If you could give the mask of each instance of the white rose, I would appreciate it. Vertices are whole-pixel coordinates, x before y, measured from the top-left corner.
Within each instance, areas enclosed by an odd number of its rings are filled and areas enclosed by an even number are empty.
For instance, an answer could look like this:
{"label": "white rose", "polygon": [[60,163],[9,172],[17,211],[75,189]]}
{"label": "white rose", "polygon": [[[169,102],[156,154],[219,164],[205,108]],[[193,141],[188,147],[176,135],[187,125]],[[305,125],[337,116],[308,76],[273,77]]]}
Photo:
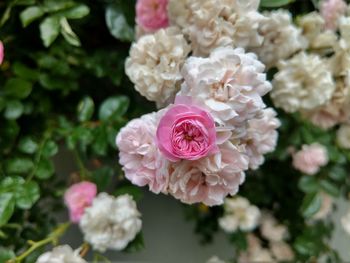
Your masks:
{"label": "white rose", "polygon": [[133,240],[141,229],[142,224],[139,211],[137,209],[136,205],[131,196],[127,194],[116,197],[114,197],[105,193],[101,193],[94,199],[91,207],[86,208],[83,216],[80,222],[80,227],[84,235],[84,239],[93,246],[94,249],[103,252],[107,249],[122,250],[127,246],[129,242]]}
{"label": "white rose", "polygon": [[36,263],[88,263],[84,259],[80,257],[79,252],[78,250],[73,251],[73,250],[70,246],[66,245],[61,245],[63,246],[54,247],[52,251],[47,252],[43,254],[37,259]]}

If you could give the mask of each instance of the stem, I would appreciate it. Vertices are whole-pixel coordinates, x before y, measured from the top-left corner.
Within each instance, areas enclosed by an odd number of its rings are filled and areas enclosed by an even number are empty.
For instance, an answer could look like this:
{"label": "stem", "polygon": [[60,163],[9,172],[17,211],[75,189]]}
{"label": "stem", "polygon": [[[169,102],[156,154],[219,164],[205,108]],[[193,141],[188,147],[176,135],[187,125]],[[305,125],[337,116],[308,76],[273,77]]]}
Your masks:
{"label": "stem", "polygon": [[80,159],[80,155],[79,152],[75,149],[74,148],[73,153],[74,155],[78,166],[80,171],[80,175],[82,179],[87,179],[89,174],[89,172],[86,168],[81,158]]}
{"label": "stem", "polygon": [[43,138],[40,143],[38,152],[37,153],[35,160],[35,166],[32,171],[27,178],[27,182],[31,181],[35,174],[38,168],[39,164],[45,144],[50,137],[51,137],[52,129],[49,129],[44,133]]}
{"label": "stem", "polygon": [[27,241],[30,245],[29,249],[24,252],[12,260],[10,260],[6,263],[19,263],[21,262],[34,251],[39,248],[47,244],[51,243],[55,243],[57,242],[59,237],[64,234],[67,229],[70,225],[70,223],[69,222],[60,225],[52,232],[48,235],[48,237],[42,240],[38,241]]}

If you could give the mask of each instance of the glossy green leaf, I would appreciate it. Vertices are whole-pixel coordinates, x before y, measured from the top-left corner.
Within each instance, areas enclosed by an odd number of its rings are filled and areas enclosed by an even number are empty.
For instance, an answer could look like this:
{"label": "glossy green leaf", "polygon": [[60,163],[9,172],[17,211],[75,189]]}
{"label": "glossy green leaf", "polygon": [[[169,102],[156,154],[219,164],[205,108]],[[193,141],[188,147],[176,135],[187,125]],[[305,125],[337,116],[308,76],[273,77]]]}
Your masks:
{"label": "glossy green leaf", "polygon": [[0,247],[0,262],[6,262],[11,259],[14,259],[15,257],[15,253],[11,250],[6,248]]}
{"label": "glossy green leaf", "polygon": [[64,18],[64,17],[60,19],[61,31],[61,33],[65,39],[68,43],[74,46],[79,46],[81,45],[80,41],[78,37],[73,31],[71,27],[66,18]]}
{"label": "glossy green leaf", "polygon": [[47,159],[41,159],[40,162],[39,162],[35,172],[35,176],[39,179],[45,180],[46,179],[50,178],[54,173],[54,167],[53,162]]}
{"label": "glossy green leaf", "polygon": [[23,27],[26,27],[31,23],[44,15],[44,9],[38,6],[31,6],[25,9],[20,13],[20,17]]}
{"label": "glossy green leaf", "polygon": [[12,67],[13,70],[16,75],[21,78],[27,80],[31,81],[35,81],[38,79],[39,75],[38,71],[30,68],[23,64],[19,62],[15,62]]}
{"label": "glossy green leaf", "polygon": [[17,100],[13,100],[7,102],[4,114],[4,117],[9,120],[13,120],[17,119],[23,114],[24,108],[23,104],[19,101]]}
{"label": "glossy green leaf", "polygon": [[76,5],[77,4],[73,1],[67,0],[64,1],[60,0],[61,1],[53,0],[44,0],[43,4],[43,8],[44,8],[46,12],[50,12],[51,13],[68,9]]}
{"label": "glossy green leaf", "polygon": [[51,140],[49,140],[44,144],[42,152],[43,156],[47,157],[51,157],[57,154],[58,152],[58,148],[57,144],[53,141]]}
{"label": "glossy green leaf", "polygon": [[10,78],[6,83],[4,89],[4,91],[7,96],[10,96],[17,99],[22,99],[28,97],[32,90],[32,83],[26,80],[19,78]]}
{"label": "glossy green leaf", "polygon": [[28,154],[32,154],[35,153],[38,148],[38,145],[34,139],[32,138],[28,136],[23,138],[19,141],[18,148],[21,152]]}
{"label": "glossy green leaf", "polygon": [[322,196],[317,193],[310,193],[305,196],[301,206],[301,211],[304,217],[308,218],[312,216],[318,212],[321,206],[322,200]]}
{"label": "glossy green leaf", "polygon": [[42,40],[45,47],[49,47],[55,40],[58,36],[60,31],[60,26],[59,17],[51,16],[52,17],[47,17],[40,25],[40,35]]}
{"label": "glossy green leaf", "polygon": [[128,97],[124,96],[119,96],[117,97],[111,97],[105,100],[102,104],[99,110],[99,119],[105,121],[111,118],[116,118],[124,115],[126,112],[129,106],[129,101]]}
{"label": "glossy green leaf", "polygon": [[321,188],[327,193],[335,197],[339,197],[340,193],[340,189],[336,185],[331,182],[327,180],[321,180],[320,183]]}
{"label": "glossy green leaf", "polygon": [[0,196],[0,226],[6,224],[11,217],[14,211],[15,203],[14,197],[12,193],[1,193]]}
{"label": "glossy green leaf", "polygon": [[306,193],[314,193],[318,191],[319,187],[319,186],[318,182],[316,178],[312,176],[306,176],[308,175],[301,177],[298,184],[299,189]]}
{"label": "glossy green leaf", "polygon": [[129,41],[131,42],[134,38],[134,30],[132,26],[128,24],[127,20],[124,14],[122,9],[120,5],[114,4],[116,5],[109,5],[106,10],[106,16],[105,14],[106,23],[111,34],[116,38],[123,41]]}
{"label": "glossy green leaf", "polygon": [[40,191],[39,187],[37,183],[33,181],[31,181],[23,184],[20,190],[16,196],[16,204],[19,208],[24,209],[28,209],[30,208],[36,203],[40,196]]}
{"label": "glossy green leaf", "polygon": [[29,158],[22,158],[18,157],[16,158],[15,158],[8,160],[5,162],[6,172],[10,174],[28,174],[34,166],[33,161]]}
{"label": "glossy green leaf", "polygon": [[335,166],[330,169],[329,173],[329,177],[333,179],[333,180],[340,181],[346,178],[349,172],[343,167],[339,165],[340,166]]}
{"label": "glossy green leaf", "polygon": [[83,4],[79,4],[79,5],[72,7],[66,10],[60,12],[58,15],[65,17],[68,19],[80,19],[88,15],[90,11],[90,10],[88,6]]}
{"label": "glossy green leaf", "polygon": [[77,114],[78,112],[78,119],[80,122],[84,122],[90,120],[94,112],[94,103],[91,97],[86,97],[82,99],[78,105]]}

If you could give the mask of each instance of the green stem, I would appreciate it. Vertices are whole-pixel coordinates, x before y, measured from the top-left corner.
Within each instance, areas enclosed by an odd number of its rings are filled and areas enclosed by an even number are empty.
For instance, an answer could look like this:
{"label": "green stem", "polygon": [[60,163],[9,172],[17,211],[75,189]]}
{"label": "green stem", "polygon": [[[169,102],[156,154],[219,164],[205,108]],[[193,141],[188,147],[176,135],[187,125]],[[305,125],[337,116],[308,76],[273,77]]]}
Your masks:
{"label": "green stem", "polygon": [[38,152],[37,153],[35,160],[35,166],[32,171],[27,178],[27,182],[31,181],[35,175],[36,172],[38,168],[40,160],[41,160],[43,149],[45,145],[45,144],[49,138],[50,138],[52,133],[52,129],[49,128],[45,133],[44,132],[43,138],[40,143]]}
{"label": "green stem", "polygon": [[80,171],[80,175],[82,179],[87,179],[89,174],[89,173],[88,169],[85,166],[82,160],[78,151],[76,150],[78,149],[74,149],[73,152],[75,158]]}
{"label": "green stem", "polygon": [[38,241],[29,241],[30,245],[29,249],[24,252],[12,260],[9,260],[8,263],[19,263],[21,262],[28,256],[37,249],[47,244],[52,243],[54,244],[57,243],[59,237],[64,234],[67,229],[70,226],[70,222],[59,225],[52,233],[50,233],[48,237],[42,240]]}

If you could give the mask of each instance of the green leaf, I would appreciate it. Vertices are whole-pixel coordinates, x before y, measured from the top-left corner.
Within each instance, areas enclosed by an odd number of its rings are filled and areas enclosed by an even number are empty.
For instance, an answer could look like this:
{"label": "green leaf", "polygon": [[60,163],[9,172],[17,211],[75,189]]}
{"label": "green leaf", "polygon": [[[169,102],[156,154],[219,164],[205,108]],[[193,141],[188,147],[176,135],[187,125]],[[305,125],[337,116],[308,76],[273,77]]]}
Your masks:
{"label": "green leaf", "polygon": [[5,94],[14,98],[21,99],[28,97],[32,90],[32,83],[26,80],[19,78],[10,78],[6,83],[4,89]]}
{"label": "green leaf", "polygon": [[38,80],[39,75],[38,72],[39,71],[34,70],[19,62],[15,62],[12,67],[12,68],[14,72],[17,76],[27,80],[34,81]]}
{"label": "green leaf", "polygon": [[84,122],[90,120],[94,112],[94,103],[91,97],[86,97],[82,99],[78,105],[77,114],[78,112],[78,119],[80,122]]}
{"label": "green leaf", "polygon": [[123,186],[118,186],[117,190],[115,192],[114,190],[114,195],[117,196],[118,196],[122,195],[127,194],[131,195],[136,202],[142,199],[143,195],[141,188],[131,185],[127,185]]}
{"label": "green leaf", "polygon": [[304,217],[308,218],[312,216],[318,212],[321,206],[322,200],[322,196],[317,193],[310,193],[305,196],[301,206],[301,211]]}
{"label": "green leaf", "polygon": [[321,188],[327,193],[335,197],[339,197],[340,193],[340,189],[335,185],[331,182],[326,180],[321,180],[320,183]]}
{"label": "green leaf", "polygon": [[51,157],[57,154],[58,150],[58,146],[57,145],[54,141],[50,140],[49,140],[44,144],[42,152],[43,156],[47,157]]}
{"label": "green leaf", "polygon": [[135,252],[142,250],[145,247],[144,240],[142,232],[141,232],[137,234],[134,240],[129,243],[128,246],[123,250],[126,252],[132,253]]}
{"label": "green leaf", "polygon": [[124,96],[119,96],[117,97],[112,97],[105,100],[102,104],[99,110],[99,119],[105,121],[111,118],[115,118],[123,116],[126,112],[129,106],[129,101],[128,97]]}
{"label": "green leaf", "polygon": [[72,7],[66,10],[60,12],[58,15],[65,17],[68,19],[80,19],[88,15],[90,11],[89,7],[83,4],[79,4],[79,5]]}
{"label": "green leaf", "polygon": [[14,120],[20,117],[23,113],[24,109],[23,105],[20,101],[16,100],[12,100],[14,101],[8,101],[6,107],[4,114],[4,117],[9,120]]}
{"label": "green leaf", "polygon": [[9,159],[11,160],[6,161],[5,165],[6,169],[6,172],[10,174],[22,174],[29,173],[30,171],[34,166],[33,161],[29,158],[22,158],[16,157],[18,158]]}
{"label": "green leaf", "polygon": [[13,251],[2,247],[0,247],[0,262],[6,262],[11,259],[14,259],[16,255],[15,254]]}
{"label": "green leaf", "polygon": [[108,166],[106,166],[95,170],[92,174],[92,179],[95,183],[100,191],[103,191],[109,186],[114,175],[114,172],[112,168]]}
{"label": "green leaf", "polygon": [[109,5],[106,10],[106,16],[105,14],[106,23],[111,34],[116,38],[123,41],[133,41],[134,37],[134,31],[133,27],[129,24],[128,23],[126,18],[121,7],[119,5],[113,4],[115,5]]}
{"label": "green leaf", "polygon": [[296,0],[261,0],[260,6],[263,7],[280,7],[291,3],[295,1]]}
{"label": "green leaf", "polygon": [[38,144],[30,137],[28,136],[21,139],[18,145],[18,149],[22,152],[27,154],[31,154],[35,153],[38,147]]}
{"label": "green leaf", "polygon": [[40,7],[36,6],[32,6],[27,8],[20,13],[20,17],[23,27],[26,27],[31,23],[44,15],[44,10]]}
{"label": "green leaf", "polygon": [[66,0],[65,1],[49,0],[45,0],[43,4],[43,6],[46,12],[50,12],[51,13],[67,9],[72,7],[76,5],[77,4],[72,1]]}
{"label": "green leaf", "polygon": [[47,17],[40,25],[40,32],[41,38],[43,42],[45,47],[49,47],[54,41],[58,36],[60,31],[60,26],[59,17],[51,16],[52,17]]}
{"label": "green leaf", "polygon": [[47,159],[41,159],[36,170],[35,175],[38,179],[40,179],[44,180],[50,178],[54,173],[54,167],[53,162]]}
{"label": "green leaf", "polygon": [[80,46],[81,44],[79,39],[77,35],[74,33],[67,20],[64,16],[63,18],[60,19],[61,31],[61,33],[65,39],[68,43],[74,46]]}
{"label": "green leaf", "polygon": [[0,194],[0,226],[6,224],[11,217],[14,211],[15,201],[14,202],[14,197],[12,193],[4,193]]}
{"label": "green leaf", "polygon": [[341,181],[347,177],[347,172],[345,168],[341,166],[333,166],[329,172],[329,177],[337,181]]}
{"label": "green leaf", "polygon": [[40,196],[40,191],[39,187],[37,183],[33,181],[31,181],[24,184],[21,189],[16,196],[16,204],[19,208],[24,209],[28,209],[30,208],[36,203]]}
{"label": "green leaf", "polygon": [[304,176],[300,178],[298,185],[299,189],[306,193],[314,193],[318,191],[319,186],[318,182],[315,177],[311,176]]}
{"label": "green leaf", "polygon": [[106,155],[108,147],[108,137],[105,126],[101,125],[95,129],[93,133],[93,137],[94,141],[93,140],[92,148],[95,154],[102,156]]}

